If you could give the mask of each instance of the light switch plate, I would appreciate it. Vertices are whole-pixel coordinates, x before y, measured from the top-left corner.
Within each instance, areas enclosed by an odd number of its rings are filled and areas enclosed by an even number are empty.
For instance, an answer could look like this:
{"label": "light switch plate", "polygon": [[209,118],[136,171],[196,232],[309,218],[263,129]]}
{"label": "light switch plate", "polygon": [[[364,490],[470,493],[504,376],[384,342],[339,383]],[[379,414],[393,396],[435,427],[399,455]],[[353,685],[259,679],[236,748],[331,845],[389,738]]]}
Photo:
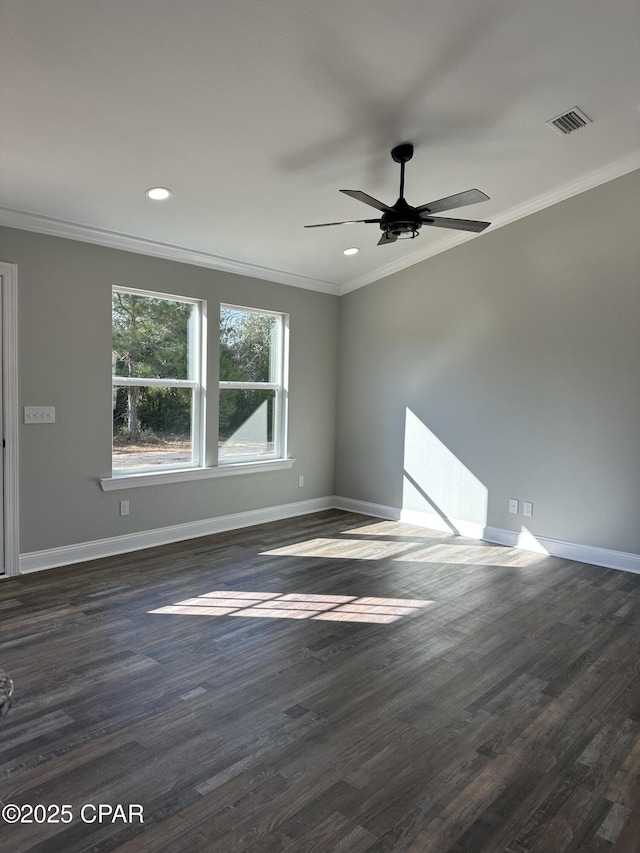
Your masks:
{"label": "light switch plate", "polygon": [[43,423],[55,423],[55,406],[24,406],[24,424]]}

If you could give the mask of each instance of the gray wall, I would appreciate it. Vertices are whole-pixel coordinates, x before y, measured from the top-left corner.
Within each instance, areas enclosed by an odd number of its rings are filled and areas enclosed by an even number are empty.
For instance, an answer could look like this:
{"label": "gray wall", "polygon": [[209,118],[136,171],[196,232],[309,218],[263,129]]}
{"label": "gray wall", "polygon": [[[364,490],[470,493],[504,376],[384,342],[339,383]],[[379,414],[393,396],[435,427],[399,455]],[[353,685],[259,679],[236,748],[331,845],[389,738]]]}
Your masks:
{"label": "gray wall", "polygon": [[[340,358],[336,495],[443,515],[516,531],[524,526],[535,535],[640,554],[640,249],[639,220],[640,173],[636,172],[556,205],[342,297],[340,320]],[[507,513],[509,497],[521,499],[519,516]],[[534,502],[534,517],[522,518],[522,500]]]}
{"label": "gray wall", "polygon": [[[633,173],[472,241],[341,298],[69,240],[0,228],[0,259],[19,266],[19,405],[56,405],[56,425],[20,425],[20,551],[26,553],[333,494],[518,531],[523,525],[535,535],[640,554],[640,333],[640,243],[637,226],[640,173]],[[111,472],[110,297],[113,284],[205,298],[213,309],[222,301],[291,313],[290,452],[298,461],[292,470],[104,493],[97,481]],[[511,496],[522,501],[518,517],[506,512]],[[130,499],[131,515],[120,519],[117,502]],[[534,502],[534,518],[522,518],[523,500]],[[297,488],[299,473],[306,475],[304,489]]]}
{"label": "gray wall", "polygon": [[[19,344],[19,405],[55,405],[55,425],[20,425],[20,552],[26,553],[333,494],[337,363],[338,297],[59,238],[0,228],[0,260],[18,264]],[[111,287],[115,284],[206,299],[212,312],[221,301],[290,313],[290,387],[289,452],[298,461],[291,470],[140,488],[126,491],[103,492],[97,480],[111,474]],[[131,515],[120,519],[118,509],[120,499],[129,499]],[[212,345],[210,367],[216,367],[216,352]],[[298,474],[305,474],[305,486],[298,489]]]}

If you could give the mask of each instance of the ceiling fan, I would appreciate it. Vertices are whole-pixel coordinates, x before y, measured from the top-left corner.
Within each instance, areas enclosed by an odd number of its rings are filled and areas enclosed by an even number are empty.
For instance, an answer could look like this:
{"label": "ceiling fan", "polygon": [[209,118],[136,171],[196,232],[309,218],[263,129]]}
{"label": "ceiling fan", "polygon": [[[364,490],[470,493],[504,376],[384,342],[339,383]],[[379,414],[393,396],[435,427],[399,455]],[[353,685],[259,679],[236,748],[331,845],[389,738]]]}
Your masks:
{"label": "ceiling fan", "polygon": [[383,233],[377,245],[393,243],[400,239],[411,239],[416,237],[423,225],[480,233],[489,226],[490,222],[449,218],[432,215],[460,207],[488,200],[488,196],[477,189],[472,189],[415,207],[408,204],[404,197],[404,183],[405,163],[413,158],[414,148],[412,143],[404,143],[392,148],[391,158],[401,166],[399,198],[393,206],[389,206],[367,194],[358,190],[340,190],[341,192],[375,208],[382,212],[382,217],[374,219],[352,220],[303,226],[309,228],[358,223],[378,223]]}

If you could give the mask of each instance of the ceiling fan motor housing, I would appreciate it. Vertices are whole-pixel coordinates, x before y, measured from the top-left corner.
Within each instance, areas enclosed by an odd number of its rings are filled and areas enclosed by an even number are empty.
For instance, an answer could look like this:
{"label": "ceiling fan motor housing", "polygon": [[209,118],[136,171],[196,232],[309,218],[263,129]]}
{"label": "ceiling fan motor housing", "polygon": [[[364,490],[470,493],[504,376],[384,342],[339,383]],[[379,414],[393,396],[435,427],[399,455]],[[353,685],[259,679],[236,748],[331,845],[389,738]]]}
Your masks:
{"label": "ceiling fan motor housing", "polygon": [[393,208],[383,214],[381,218],[380,225],[381,230],[388,234],[392,235],[398,239],[411,239],[417,236],[420,229],[423,223],[419,215],[414,208],[407,203],[404,198],[399,198]]}

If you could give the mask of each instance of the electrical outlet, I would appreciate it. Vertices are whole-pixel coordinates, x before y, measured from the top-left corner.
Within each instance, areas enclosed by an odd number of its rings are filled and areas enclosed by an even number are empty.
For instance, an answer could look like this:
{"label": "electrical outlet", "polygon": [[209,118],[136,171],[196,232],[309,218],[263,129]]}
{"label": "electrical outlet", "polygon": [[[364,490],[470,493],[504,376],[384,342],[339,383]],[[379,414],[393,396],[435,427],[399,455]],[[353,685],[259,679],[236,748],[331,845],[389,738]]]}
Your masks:
{"label": "electrical outlet", "polygon": [[531,517],[533,516],[533,503],[531,502],[524,502],[523,507],[523,512],[524,516]]}
{"label": "electrical outlet", "polygon": [[509,510],[508,508],[509,513],[514,514],[518,514],[519,502],[517,499],[510,499],[509,502]]}
{"label": "electrical outlet", "polygon": [[120,501],[120,515],[121,517],[130,515],[129,514],[129,501],[127,500],[124,500]]}
{"label": "electrical outlet", "polygon": [[304,475],[300,475],[298,479],[298,484],[301,489],[304,485]]}

